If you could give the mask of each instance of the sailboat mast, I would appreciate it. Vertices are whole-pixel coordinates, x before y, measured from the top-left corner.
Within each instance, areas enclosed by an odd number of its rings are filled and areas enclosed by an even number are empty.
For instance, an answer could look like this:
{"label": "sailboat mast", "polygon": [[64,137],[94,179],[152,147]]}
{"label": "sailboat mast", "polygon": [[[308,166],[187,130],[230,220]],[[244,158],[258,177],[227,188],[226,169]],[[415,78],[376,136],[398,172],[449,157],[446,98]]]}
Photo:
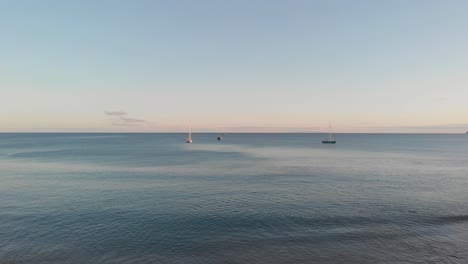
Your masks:
{"label": "sailboat mast", "polygon": [[335,144],[336,142],[336,140],[334,138],[334,133],[331,126],[331,122],[329,122],[329,126],[328,137],[322,140],[322,143],[329,144]]}

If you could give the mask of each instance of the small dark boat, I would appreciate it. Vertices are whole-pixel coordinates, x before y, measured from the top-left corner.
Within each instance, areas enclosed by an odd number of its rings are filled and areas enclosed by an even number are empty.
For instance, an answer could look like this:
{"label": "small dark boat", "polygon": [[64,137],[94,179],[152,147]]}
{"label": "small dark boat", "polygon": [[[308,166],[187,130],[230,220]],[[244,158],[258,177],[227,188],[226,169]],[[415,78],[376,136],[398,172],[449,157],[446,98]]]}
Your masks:
{"label": "small dark boat", "polygon": [[218,142],[219,141],[223,140],[223,138],[224,134],[220,135],[217,137]]}

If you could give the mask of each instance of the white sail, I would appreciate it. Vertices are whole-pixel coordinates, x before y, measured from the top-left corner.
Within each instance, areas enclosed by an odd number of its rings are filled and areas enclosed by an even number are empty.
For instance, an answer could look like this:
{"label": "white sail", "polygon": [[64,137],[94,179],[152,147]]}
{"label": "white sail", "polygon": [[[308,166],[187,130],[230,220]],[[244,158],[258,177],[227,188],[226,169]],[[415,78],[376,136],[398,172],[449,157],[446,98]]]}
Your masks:
{"label": "white sail", "polygon": [[189,132],[187,140],[186,138],[186,143],[192,143],[193,142],[191,132],[191,127],[189,127]]}

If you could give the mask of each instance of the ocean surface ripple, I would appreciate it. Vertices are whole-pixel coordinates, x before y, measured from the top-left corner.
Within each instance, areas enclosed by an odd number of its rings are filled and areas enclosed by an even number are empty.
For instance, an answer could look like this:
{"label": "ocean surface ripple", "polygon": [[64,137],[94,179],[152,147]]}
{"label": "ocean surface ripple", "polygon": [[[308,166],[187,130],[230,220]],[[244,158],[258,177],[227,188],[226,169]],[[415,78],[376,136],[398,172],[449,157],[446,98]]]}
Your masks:
{"label": "ocean surface ripple", "polygon": [[381,134],[337,134],[337,145],[323,145],[319,134],[226,134],[223,141],[216,141],[216,134],[193,134],[194,144],[184,144],[184,134],[62,134],[0,134],[0,264],[33,263],[62,263],[67,264],[90,263],[118,264],[149,263],[239,264],[250,263],[266,264],[293,263],[468,263],[468,135]]}

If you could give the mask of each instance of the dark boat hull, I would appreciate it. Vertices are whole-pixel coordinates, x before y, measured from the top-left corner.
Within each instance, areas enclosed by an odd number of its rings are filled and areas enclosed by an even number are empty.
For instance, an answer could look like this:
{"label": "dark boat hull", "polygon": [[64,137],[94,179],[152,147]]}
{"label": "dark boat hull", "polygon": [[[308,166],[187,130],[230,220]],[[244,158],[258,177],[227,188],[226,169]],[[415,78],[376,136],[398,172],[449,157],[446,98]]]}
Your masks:
{"label": "dark boat hull", "polygon": [[337,142],[333,140],[334,141],[328,140],[323,140],[322,143],[325,144],[334,144]]}

